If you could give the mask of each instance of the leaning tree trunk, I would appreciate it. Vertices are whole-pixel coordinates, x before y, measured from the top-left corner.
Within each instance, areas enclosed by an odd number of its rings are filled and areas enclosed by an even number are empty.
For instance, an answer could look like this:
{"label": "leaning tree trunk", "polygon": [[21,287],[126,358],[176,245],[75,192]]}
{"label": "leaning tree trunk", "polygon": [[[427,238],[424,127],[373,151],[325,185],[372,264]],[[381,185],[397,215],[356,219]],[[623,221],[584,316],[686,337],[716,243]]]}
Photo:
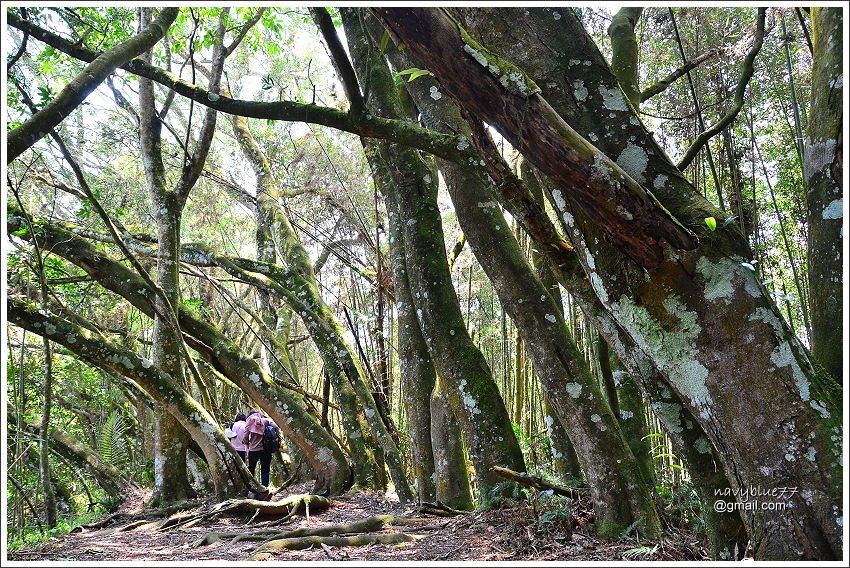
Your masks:
{"label": "leaning tree trunk", "polygon": [[[410,501],[411,494],[399,453],[381,417],[362,368],[345,338],[338,322],[319,295],[314,272],[308,256],[287,218],[275,201],[263,197],[262,201],[263,213],[269,217],[273,235],[279,244],[283,262],[290,266],[297,275],[293,284],[300,287],[301,301],[311,304],[310,312],[307,316],[291,304],[292,309],[302,315],[331,375],[332,383],[341,406],[347,439],[354,453],[355,469],[362,477],[358,482],[362,483],[372,478],[383,479],[382,472],[375,471],[374,451],[366,445],[370,432],[382,451],[401,502]],[[278,195],[270,162],[251,136],[246,119],[235,116],[234,129],[244,154],[249,160],[257,176],[258,194]],[[358,422],[361,407],[366,424]],[[273,246],[273,242],[267,242],[265,246]]]}
{"label": "leaning tree trunk", "polygon": [[[561,305],[556,302],[531,267],[504,218],[488,179],[480,169],[439,160],[439,164],[462,229],[479,262],[493,284],[501,303],[526,341],[527,350],[534,362],[534,367],[557,418],[568,434],[590,486],[601,534],[616,536],[639,519],[643,519],[641,533],[650,537],[657,534],[660,527],[649,486],[641,477],[637,461],[623,438],[616,419],[567,328]],[[433,122],[464,136],[471,137],[470,130],[448,98],[430,96],[440,88],[429,79],[423,77],[406,86],[421,112],[426,113]],[[416,62],[404,57],[404,52],[393,50],[390,55],[399,67],[410,68]],[[377,76],[373,67],[371,77]]]}
{"label": "leaning tree trunk", "polygon": [[[306,410],[301,400],[290,391],[279,385],[250,357],[233,342],[212,325],[180,308],[179,313],[180,328],[185,332],[187,341],[213,368],[229,379],[249,396],[281,427],[283,434],[295,444],[307,459],[316,477],[313,493],[339,494],[350,485],[350,471],[344,453],[332,436]],[[93,279],[109,290],[126,298],[131,304],[150,317],[154,316],[152,301],[156,294],[141,277],[128,268],[108,257],[83,239],[50,223],[39,220],[42,229],[37,235],[41,245],[85,270]],[[15,232],[26,227],[19,211],[10,208],[7,220],[9,232]],[[25,232],[20,237],[31,240],[33,234]]]}
{"label": "leaning tree trunk", "polygon": [[198,443],[209,465],[216,498],[222,499],[242,495],[252,491],[260,495],[267,495],[268,491],[255,480],[211,415],[170,377],[149,360],[119,346],[96,333],[55,315],[48,314],[18,300],[9,300],[9,322],[37,334],[44,334],[74,353],[87,363],[136,382],[142,388]]}
{"label": "leaning tree trunk", "polygon": [[843,144],[842,135],[843,113],[843,86],[842,71],[843,43],[842,28],[845,23],[840,8],[812,8],[813,58],[810,117],[805,145],[804,176],[807,188],[806,195],[808,214],[808,267],[812,333],[811,342],[812,356],[838,381],[843,383],[841,322],[845,321],[842,303],[842,272],[843,260],[842,237],[843,209]]}
{"label": "leaning tree trunk", "polygon": [[[441,219],[437,203],[437,171],[427,159],[414,150],[385,141],[365,141],[364,146],[377,184],[384,194],[390,212],[397,211],[400,218],[396,221],[402,228],[408,280],[417,318],[441,381],[446,380],[454,410],[460,422],[475,469],[478,497],[481,502],[485,502],[500,479],[489,469],[496,466],[525,469],[521,450],[512,429],[508,413],[486,361],[468,335],[449,272]],[[347,38],[353,58],[361,77],[368,77],[376,115],[394,117],[405,116],[387,67],[380,54],[370,43],[355,15],[348,12]]]}
{"label": "leaning tree trunk", "polygon": [[[571,41],[572,61],[590,61],[590,66],[562,66],[566,73],[556,78],[547,75],[539,88],[515,68],[500,63],[444,13],[431,10],[375,9],[441,82],[445,91],[463,103],[471,113],[493,125],[558,186],[553,193],[556,212],[566,221],[570,238],[602,306],[656,365],[668,387],[678,393],[717,450],[734,490],[777,491],[792,484],[799,491],[782,497],[785,511],[744,511],[757,558],[839,558],[842,549],[840,388],[829,377],[817,371],[747,263],[751,253],[734,224],[710,233],[702,219],[722,214],[696,194],[633,113],[609,68],[572,12],[558,9],[560,41]],[[605,155],[568,126],[543,98],[565,93],[563,103],[552,101],[579,130],[599,143]],[[508,29],[520,29],[522,11],[502,12],[509,19]],[[525,16],[536,35],[544,35],[547,25]],[[532,69],[538,65],[519,49],[520,64]],[[537,12],[552,21],[550,10]]]}

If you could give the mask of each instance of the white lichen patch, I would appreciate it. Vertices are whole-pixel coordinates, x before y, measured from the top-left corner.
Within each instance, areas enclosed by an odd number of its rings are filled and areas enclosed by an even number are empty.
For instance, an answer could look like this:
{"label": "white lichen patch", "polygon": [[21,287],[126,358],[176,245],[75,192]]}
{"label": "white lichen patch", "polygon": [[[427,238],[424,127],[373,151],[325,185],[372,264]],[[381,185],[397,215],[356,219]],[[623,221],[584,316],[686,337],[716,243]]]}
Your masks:
{"label": "white lichen patch", "polygon": [[644,149],[629,142],[619,155],[616,161],[617,165],[636,181],[641,184],[645,183],[645,173],[648,162],[648,155]]}
{"label": "white lichen patch", "polygon": [[680,418],[680,413],[681,407],[675,403],[656,402],[651,404],[652,409],[665,428],[672,434],[677,434],[683,432],[683,427]]}
{"label": "white lichen patch", "polygon": [[141,366],[146,369],[147,369],[153,366],[153,361],[144,357],[141,357],[140,360]]}
{"label": "white lichen patch", "polygon": [[609,297],[607,291],[604,286],[604,284],[600,276],[594,271],[589,274],[589,279],[592,287],[601,302],[606,305],[609,300]]}
{"label": "white lichen patch", "polygon": [[664,307],[670,315],[677,319],[679,323],[673,329],[666,329],[651,315],[645,307],[635,304],[632,299],[624,295],[618,301],[611,304],[612,312],[616,319],[636,341],[639,347],[654,360],[661,371],[668,376],[678,391],[700,410],[700,414],[705,418],[709,417],[712,401],[706,385],[708,370],[698,359],[699,354],[695,344],[702,330],[697,321],[697,313],[688,310],[675,296],[668,297],[663,303]]}
{"label": "white lichen patch", "polygon": [[663,174],[660,174],[654,179],[653,184],[654,189],[658,190],[662,189],[669,177]]}
{"label": "white lichen patch", "polygon": [[249,376],[249,380],[257,386],[260,386],[261,382],[261,378],[260,377],[256,372],[252,372]]}
{"label": "white lichen patch", "polygon": [[334,460],[333,452],[327,447],[322,447],[317,453],[316,457],[317,461],[326,464],[331,464]]}
{"label": "white lichen patch", "polygon": [[816,458],[816,450],[815,448],[810,446],[807,451],[806,455],[806,459],[811,462],[814,462]]}
{"label": "white lichen patch", "polygon": [[456,146],[458,150],[462,151],[470,147],[468,140],[467,142],[466,138],[461,138],[461,139]]}
{"label": "white lichen patch", "polygon": [[822,214],[822,219],[841,219],[843,216],[843,199],[838,198],[832,201],[823,209]]}
{"label": "white lichen patch", "polygon": [[429,94],[432,99],[436,101],[442,98],[442,94],[436,86],[431,86],[429,90]]}
{"label": "white lichen patch", "polygon": [[751,264],[746,262],[740,257],[724,257],[714,262],[705,257],[698,259],[696,267],[698,273],[705,282],[704,293],[707,300],[714,301],[720,301],[726,305],[730,304],[734,294],[736,278],[742,283],[746,292],[753,297],[760,297],[763,293],[759,285]]}
{"label": "white lichen patch", "polygon": [[819,173],[835,159],[836,140],[832,139],[813,141],[810,139],[806,141],[804,165],[804,177],[807,184],[811,181],[811,178]]}
{"label": "white lichen patch", "polygon": [[566,202],[561,191],[558,189],[554,189],[552,192],[553,199],[555,202],[556,208],[560,211],[566,210]]}
{"label": "white lichen patch", "polygon": [[573,82],[574,93],[573,93],[576,100],[581,102],[586,101],[588,95],[588,91],[584,84],[583,80],[578,79]]}
{"label": "white lichen patch", "polygon": [[546,320],[553,324],[557,322],[557,317],[551,314],[547,314],[544,316]]}
{"label": "white lichen patch", "polygon": [[569,396],[575,399],[579,398],[583,387],[583,385],[579,383],[573,382],[568,382],[565,386],[567,392]]}
{"label": "white lichen patch", "polygon": [[597,414],[592,414],[590,418],[591,418],[591,421],[595,423],[599,423],[601,420],[601,416]]}
{"label": "white lichen patch", "polygon": [[619,413],[621,421],[622,420],[628,420],[634,417],[634,412],[628,410],[622,409],[621,409]]}
{"label": "white lichen patch", "polygon": [[599,85],[599,92],[603,98],[603,105],[606,109],[618,111],[628,111],[628,106],[620,88],[607,89],[604,85]]}

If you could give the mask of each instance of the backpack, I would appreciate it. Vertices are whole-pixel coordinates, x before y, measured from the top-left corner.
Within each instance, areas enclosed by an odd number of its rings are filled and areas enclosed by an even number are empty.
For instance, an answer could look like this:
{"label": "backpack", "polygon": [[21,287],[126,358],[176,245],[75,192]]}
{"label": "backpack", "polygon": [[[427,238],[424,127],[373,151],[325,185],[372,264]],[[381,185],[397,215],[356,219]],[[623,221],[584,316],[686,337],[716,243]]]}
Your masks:
{"label": "backpack", "polygon": [[265,427],[263,437],[263,449],[267,452],[275,452],[280,450],[282,440],[281,439],[280,431],[278,426],[267,419],[265,422]]}

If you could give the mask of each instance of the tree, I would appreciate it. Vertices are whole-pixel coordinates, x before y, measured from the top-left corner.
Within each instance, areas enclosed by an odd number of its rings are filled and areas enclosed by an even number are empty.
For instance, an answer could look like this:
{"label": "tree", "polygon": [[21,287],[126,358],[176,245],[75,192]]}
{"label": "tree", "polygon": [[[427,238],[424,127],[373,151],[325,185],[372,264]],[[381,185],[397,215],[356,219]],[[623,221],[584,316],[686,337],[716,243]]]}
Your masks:
{"label": "tree", "polygon": [[806,181],[806,201],[808,212],[808,252],[809,282],[812,318],[812,355],[837,381],[842,381],[842,345],[834,331],[835,322],[844,320],[842,308],[842,280],[840,272],[843,260],[841,231],[843,215],[842,207],[843,143],[841,128],[843,117],[841,102],[843,87],[840,70],[842,58],[841,13],[833,8],[812,8],[813,59],[810,121],[805,146],[804,176]]}
{"label": "tree", "polygon": [[[494,57],[444,11],[382,8],[374,12],[421,59],[447,92],[472,114],[494,126],[556,185],[554,204],[560,216],[567,216],[570,236],[600,301],[622,329],[652,358],[667,383],[686,400],[695,421],[703,427],[720,454],[732,486],[776,486],[775,478],[763,472],[780,471],[813,498],[793,497],[794,512],[782,518],[756,513],[746,516],[758,558],[778,558],[796,554],[827,558],[838,557],[841,547],[836,524],[841,474],[835,437],[840,389],[827,377],[817,373],[803,347],[777,313],[766,292],[745,264],[750,252],[734,228],[705,234],[698,246],[695,235],[705,217],[714,217],[715,210],[686,189],[687,183],[634,116],[625,99],[598,51],[577,51],[592,64],[581,72],[589,96],[582,115],[561,111],[575,124],[605,112],[622,117],[618,131],[610,129],[598,137],[613,158],[597,152],[551,108],[544,98],[546,92],[516,68]],[[811,441],[804,452],[790,437],[787,441],[798,453],[780,451],[776,444],[736,425],[742,420],[751,425],[755,419],[781,432],[780,423],[793,423],[796,431]],[[628,258],[616,261],[599,249],[610,249],[609,242]],[[775,384],[786,384],[793,397],[777,398]],[[746,402],[742,401],[738,377],[746,369]],[[628,268],[636,269],[637,279],[623,278]],[[652,184],[657,202],[640,183]],[[740,346],[731,358],[726,351],[729,345]],[[822,455],[822,462],[807,460],[806,456]],[[590,195],[583,187],[598,189]],[[578,25],[574,36],[584,34]]]}

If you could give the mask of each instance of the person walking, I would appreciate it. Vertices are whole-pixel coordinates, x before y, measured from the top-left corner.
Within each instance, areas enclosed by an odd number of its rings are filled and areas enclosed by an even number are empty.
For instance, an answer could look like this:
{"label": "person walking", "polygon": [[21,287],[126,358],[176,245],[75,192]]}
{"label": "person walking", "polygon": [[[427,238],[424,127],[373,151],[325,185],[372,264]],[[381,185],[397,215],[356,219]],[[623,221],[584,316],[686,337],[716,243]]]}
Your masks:
{"label": "person walking", "polygon": [[264,448],[264,435],[267,420],[259,409],[252,409],[248,414],[245,426],[245,431],[242,437],[242,442],[247,446],[247,465],[252,474],[256,477],[255,471],[257,463],[260,462],[261,484],[267,487],[269,483],[270,473],[270,468],[272,453]]}
{"label": "person walking", "polygon": [[235,417],[234,421],[230,427],[225,430],[225,433],[233,447],[243,460],[247,462],[247,447],[241,439],[245,432],[247,415],[240,411]]}

